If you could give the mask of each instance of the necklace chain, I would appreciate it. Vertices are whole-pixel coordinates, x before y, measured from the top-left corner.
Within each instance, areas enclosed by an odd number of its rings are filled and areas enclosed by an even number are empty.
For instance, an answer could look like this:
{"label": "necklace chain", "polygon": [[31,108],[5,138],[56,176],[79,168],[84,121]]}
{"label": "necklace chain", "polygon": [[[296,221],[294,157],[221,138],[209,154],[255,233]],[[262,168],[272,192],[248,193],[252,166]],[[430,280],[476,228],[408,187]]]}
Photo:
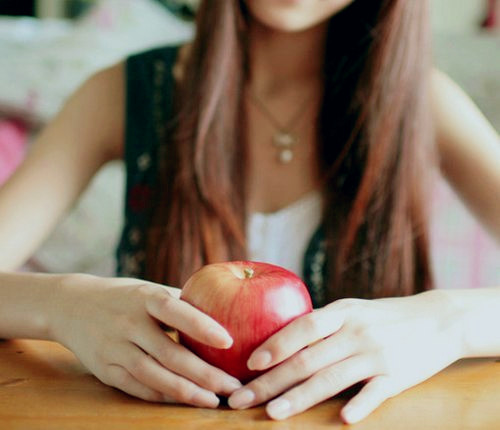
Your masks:
{"label": "necklace chain", "polygon": [[249,90],[248,93],[251,99],[261,112],[273,125],[277,130],[272,140],[272,144],[278,148],[278,161],[282,164],[288,164],[294,157],[293,147],[298,143],[298,138],[292,131],[307,108],[312,97],[308,97],[299,107],[296,112],[285,125],[282,125],[271,111],[256,94]]}

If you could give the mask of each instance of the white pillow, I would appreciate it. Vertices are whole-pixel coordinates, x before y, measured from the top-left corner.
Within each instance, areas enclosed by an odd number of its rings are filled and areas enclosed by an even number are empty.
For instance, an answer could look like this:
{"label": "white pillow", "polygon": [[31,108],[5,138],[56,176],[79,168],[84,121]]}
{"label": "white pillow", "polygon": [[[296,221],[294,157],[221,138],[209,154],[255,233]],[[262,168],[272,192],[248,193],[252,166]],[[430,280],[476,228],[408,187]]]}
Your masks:
{"label": "white pillow", "polygon": [[178,43],[191,39],[193,32],[192,24],[180,20],[154,0],[101,0],[84,16],[73,24],[65,20],[39,20],[27,18],[0,18],[0,112],[22,113],[37,123],[46,123],[55,115],[68,96],[87,78],[96,71],[121,60],[129,54],[163,44]]}

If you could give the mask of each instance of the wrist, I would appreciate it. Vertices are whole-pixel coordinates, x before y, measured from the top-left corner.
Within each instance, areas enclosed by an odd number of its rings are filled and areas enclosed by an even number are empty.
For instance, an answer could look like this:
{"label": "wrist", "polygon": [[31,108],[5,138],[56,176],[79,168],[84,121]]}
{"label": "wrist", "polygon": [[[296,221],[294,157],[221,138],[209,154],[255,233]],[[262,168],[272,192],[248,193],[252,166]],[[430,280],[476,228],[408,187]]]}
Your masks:
{"label": "wrist", "polygon": [[460,330],[462,349],[462,358],[477,357],[487,357],[500,356],[500,336],[498,336],[498,327],[500,327],[500,288],[481,288],[454,290],[449,290],[448,295],[453,308],[456,309],[455,316]]}
{"label": "wrist", "polygon": [[434,305],[432,310],[438,318],[440,327],[444,336],[444,342],[446,342],[446,351],[450,354],[452,361],[467,357],[469,355],[464,330],[465,310],[460,301],[456,299],[457,290],[436,289],[422,293],[432,298]]}
{"label": "wrist", "polygon": [[438,310],[453,328],[451,332],[457,346],[458,358],[500,356],[500,337],[497,329],[500,325],[500,287],[492,288],[433,290],[433,294],[442,302],[442,309]]}
{"label": "wrist", "polygon": [[51,296],[47,299],[46,314],[46,327],[48,340],[55,341],[67,346],[67,337],[69,328],[71,325],[71,320],[75,318],[75,312],[77,311],[78,303],[81,303],[77,296],[78,286],[82,282],[83,278],[90,277],[90,275],[78,274],[63,274],[55,276],[51,290]]}

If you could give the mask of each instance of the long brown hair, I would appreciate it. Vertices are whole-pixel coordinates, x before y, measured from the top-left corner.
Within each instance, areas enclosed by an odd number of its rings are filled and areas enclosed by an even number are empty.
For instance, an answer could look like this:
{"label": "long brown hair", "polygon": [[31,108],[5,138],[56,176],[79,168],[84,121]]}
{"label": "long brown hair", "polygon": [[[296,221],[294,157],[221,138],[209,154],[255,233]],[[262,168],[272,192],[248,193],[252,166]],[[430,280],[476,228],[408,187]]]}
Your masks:
{"label": "long brown hair", "polygon": [[[317,128],[320,168],[324,178],[326,197],[324,222],[327,250],[328,293],[330,299],[350,296],[368,298],[410,294],[430,288],[432,282],[430,269],[423,181],[426,165],[430,160],[430,127],[427,109],[427,79],[429,71],[429,56],[427,20],[427,0],[355,0],[330,19],[324,62],[324,95]],[[202,1],[197,17],[197,31],[181,83],[176,92],[176,114],[169,124],[169,152],[160,159],[159,181],[153,219],[148,235],[146,277],[157,282],[181,286],[195,269],[212,262],[245,258],[245,168],[246,162],[245,129],[242,94],[248,71],[248,54],[245,28],[249,15],[242,0]]]}

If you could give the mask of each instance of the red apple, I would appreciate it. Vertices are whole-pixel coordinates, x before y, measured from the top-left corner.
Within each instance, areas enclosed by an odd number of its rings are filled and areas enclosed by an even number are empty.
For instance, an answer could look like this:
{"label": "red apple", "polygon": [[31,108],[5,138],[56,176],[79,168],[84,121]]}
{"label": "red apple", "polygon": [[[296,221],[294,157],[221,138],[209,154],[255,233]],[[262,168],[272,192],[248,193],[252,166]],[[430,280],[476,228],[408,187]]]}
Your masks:
{"label": "red apple", "polygon": [[296,318],[312,311],[312,305],[308,290],[300,278],[288,270],[271,264],[245,261],[235,261],[207,265],[194,273],[184,286],[181,293],[181,298],[210,316],[222,325],[232,337],[234,342],[230,349],[218,349],[203,344],[182,333],[178,333],[180,342],[207,362],[225,371],[245,383],[262,373],[249,370],[246,363],[251,353],[268,338]]}

